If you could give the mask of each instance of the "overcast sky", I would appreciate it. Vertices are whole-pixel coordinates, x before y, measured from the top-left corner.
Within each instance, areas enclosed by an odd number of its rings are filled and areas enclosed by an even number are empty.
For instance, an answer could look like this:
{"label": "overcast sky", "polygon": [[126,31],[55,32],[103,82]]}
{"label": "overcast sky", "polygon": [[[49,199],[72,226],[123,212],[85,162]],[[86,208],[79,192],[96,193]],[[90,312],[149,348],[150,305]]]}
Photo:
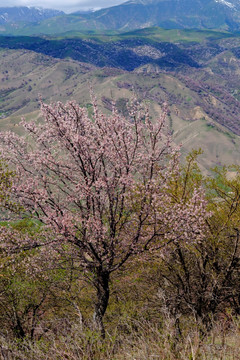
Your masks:
{"label": "overcast sky", "polygon": [[30,6],[48,8],[62,10],[68,13],[73,12],[79,10],[86,10],[90,8],[100,9],[98,8],[108,7],[120,4],[127,0],[6,0],[0,0],[0,7],[19,6]]}

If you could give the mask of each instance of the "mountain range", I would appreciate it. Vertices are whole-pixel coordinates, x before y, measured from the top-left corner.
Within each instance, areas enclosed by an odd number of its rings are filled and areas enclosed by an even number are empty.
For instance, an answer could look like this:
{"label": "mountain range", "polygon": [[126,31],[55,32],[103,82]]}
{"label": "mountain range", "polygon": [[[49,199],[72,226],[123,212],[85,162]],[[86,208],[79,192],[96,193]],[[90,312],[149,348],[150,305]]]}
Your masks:
{"label": "mountain range", "polygon": [[101,26],[108,29],[131,29],[142,28],[152,26],[158,26],[171,29],[174,28],[224,28],[230,30],[238,30],[240,23],[240,1],[238,0],[187,0],[131,0],[121,5],[113,7],[107,9],[103,9],[88,16],[88,20],[94,20]]}
{"label": "mountain range", "polygon": [[130,0],[120,5],[102,9],[97,11],[82,12],[78,12],[68,15],[56,10],[49,10],[24,7],[0,8],[0,22],[1,26],[0,30],[2,34],[26,35],[41,34],[55,34],[63,33],[67,31],[94,30],[114,30],[123,31],[154,26],[159,26],[163,28],[172,29],[194,28],[201,29],[221,29],[231,31],[240,31],[240,0],[152,0]]}

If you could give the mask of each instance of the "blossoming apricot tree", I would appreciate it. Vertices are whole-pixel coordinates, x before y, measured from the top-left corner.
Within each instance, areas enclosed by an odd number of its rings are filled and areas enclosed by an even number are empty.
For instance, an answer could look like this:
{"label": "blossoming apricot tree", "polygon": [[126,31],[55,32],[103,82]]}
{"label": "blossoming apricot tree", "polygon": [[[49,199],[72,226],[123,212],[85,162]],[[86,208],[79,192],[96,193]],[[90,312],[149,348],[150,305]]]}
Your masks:
{"label": "blossoming apricot tree", "polygon": [[94,114],[91,119],[86,110],[78,106],[75,102],[59,103],[48,105],[41,103],[44,122],[40,124],[33,122],[22,122],[29,136],[25,139],[12,133],[1,133],[1,140],[4,157],[14,166],[16,174],[12,191],[17,200],[54,234],[55,244],[69,243],[66,249],[72,249],[72,253],[78,265],[87,274],[91,273],[94,285],[97,291],[97,298],[95,308],[95,322],[104,337],[103,317],[109,301],[109,279],[112,272],[122,267],[129,258],[141,252],[159,250],[172,241],[195,241],[201,236],[207,214],[203,192],[196,190],[188,203],[175,202],[168,188],[169,179],[178,175],[179,150],[173,147],[169,136],[165,135],[163,131],[166,115],[166,108],[155,122],[150,121],[148,111],[132,105],[129,118],[124,118],[114,110],[110,116],[101,114],[93,97]]}

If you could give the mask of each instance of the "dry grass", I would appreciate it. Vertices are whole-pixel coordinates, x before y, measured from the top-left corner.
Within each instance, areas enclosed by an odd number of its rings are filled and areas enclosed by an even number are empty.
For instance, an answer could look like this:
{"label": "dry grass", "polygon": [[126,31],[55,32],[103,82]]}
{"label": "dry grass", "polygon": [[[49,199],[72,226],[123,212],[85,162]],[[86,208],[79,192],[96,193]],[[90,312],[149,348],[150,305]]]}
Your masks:
{"label": "dry grass", "polygon": [[10,341],[5,337],[0,338],[0,355],[2,360],[58,360],[62,359],[75,360],[166,360],[240,360],[239,350],[240,346],[239,327],[239,321],[236,320],[227,330],[224,322],[215,324],[211,332],[206,336],[201,336],[201,329],[193,323],[188,323],[188,328],[183,330],[183,335],[179,336],[174,325],[174,319],[166,318],[163,325],[150,323],[144,320],[140,321],[133,321],[129,320],[119,324],[110,335],[108,332],[106,339],[103,342],[98,335],[89,329],[85,328],[84,331],[78,324],[69,329],[63,329],[59,335],[51,333],[47,334],[45,338],[33,343],[27,341],[19,342]]}

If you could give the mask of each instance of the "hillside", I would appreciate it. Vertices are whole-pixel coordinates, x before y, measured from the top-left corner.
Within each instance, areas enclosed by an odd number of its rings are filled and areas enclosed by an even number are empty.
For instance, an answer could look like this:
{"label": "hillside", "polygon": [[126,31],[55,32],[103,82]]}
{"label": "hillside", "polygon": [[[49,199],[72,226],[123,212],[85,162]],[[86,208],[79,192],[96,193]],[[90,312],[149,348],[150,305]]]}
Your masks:
{"label": "hillside", "polygon": [[[127,101],[134,96],[133,89],[137,96],[149,105],[152,118],[158,116],[161,105],[166,100],[169,104],[169,112],[168,125],[175,142],[183,144],[182,149],[183,154],[187,154],[193,148],[203,147],[205,153],[199,160],[202,168],[207,169],[216,164],[220,165],[226,163],[239,163],[239,153],[240,137],[229,130],[229,126],[223,126],[220,120],[226,116],[227,122],[238,117],[238,111],[234,106],[236,99],[231,95],[232,104],[228,99],[224,101],[222,93],[209,85],[203,78],[209,69],[199,72],[199,69],[194,69],[186,74],[163,70],[156,66],[147,65],[130,72],[120,69],[105,67],[101,69],[95,66],[71,60],[61,60],[26,50],[0,50],[0,77],[1,89],[0,94],[1,110],[0,129],[10,129],[22,133],[22,129],[18,125],[23,114],[28,120],[39,116],[38,98],[40,93],[46,102],[74,99],[91,110],[89,91],[89,82],[91,82],[102,109],[107,112],[112,106],[112,101],[115,100],[119,111],[125,114],[127,110],[126,105]],[[199,88],[188,76],[198,77]],[[221,80],[226,82],[230,73],[226,73],[226,77]],[[213,73],[212,80],[219,75]],[[234,108],[236,113],[230,116]],[[227,61],[220,58],[219,61]],[[234,62],[235,66],[240,64]]]}
{"label": "hillside", "polygon": [[109,66],[126,70],[131,71],[138,67],[149,63],[153,63],[165,68],[176,68],[183,65],[188,65],[192,67],[198,67],[198,63],[183,50],[178,46],[174,44],[165,42],[154,42],[153,44],[147,39],[123,37],[119,37],[119,41],[112,41],[103,43],[90,39],[76,39],[72,38],[62,39],[49,39],[37,37],[0,37],[0,47],[11,49],[25,49],[33,51],[57,58],[69,58],[82,62],[90,63],[100,67]]}
{"label": "hillside", "polygon": [[[183,31],[179,33],[171,31],[171,34],[158,28],[154,28],[110,37],[103,41],[102,35],[86,38],[82,37],[52,39],[29,37],[0,37],[0,47],[10,49],[22,49],[29,50],[58,59],[69,59],[99,67],[110,67],[116,71],[120,70],[137,73],[147,77],[147,81],[153,77],[158,78],[158,73],[166,73],[174,77],[177,81],[181,81],[192,94],[187,101],[181,93],[176,93],[175,89],[166,89],[166,96],[169,102],[181,107],[184,103],[189,109],[195,106],[200,106],[209,117],[234,133],[240,136],[239,108],[240,90],[239,86],[240,46],[240,37],[229,33],[209,32],[196,32]],[[148,90],[140,89],[140,93],[148,94]],[[166,37],[172,37],[172,42],[166,41]],[[130,80],[126,87],[132,87]],[[161,88],[160,81],[157,87]],[[153,100],[157,99],[157,94]]]}

